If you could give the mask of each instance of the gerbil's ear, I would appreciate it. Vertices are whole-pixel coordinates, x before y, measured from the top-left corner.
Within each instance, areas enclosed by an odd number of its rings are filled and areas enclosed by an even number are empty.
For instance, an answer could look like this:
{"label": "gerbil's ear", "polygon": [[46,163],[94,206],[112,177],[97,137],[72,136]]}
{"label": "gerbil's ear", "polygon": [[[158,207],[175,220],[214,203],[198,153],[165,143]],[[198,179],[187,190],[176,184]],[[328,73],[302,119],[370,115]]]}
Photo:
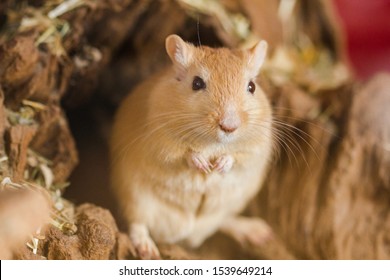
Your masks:
{"label": "gerbil's ear", "polygon": [[266,41],[262,40],[259,42],[253,47],[247,52],[249,52],[249,56],[248,67],[253,74],[256,75],[260,72],[259,71],[265,60],[268,45]]}
{"label": "gerbil's ear", "polygon": [[170,35],[166,38],[165,45],[167,53],[172,61],[174,65],[181,74],[184,74],[187,68],[192,60],[193,52],[193,46],[185,42],[177,35]]}

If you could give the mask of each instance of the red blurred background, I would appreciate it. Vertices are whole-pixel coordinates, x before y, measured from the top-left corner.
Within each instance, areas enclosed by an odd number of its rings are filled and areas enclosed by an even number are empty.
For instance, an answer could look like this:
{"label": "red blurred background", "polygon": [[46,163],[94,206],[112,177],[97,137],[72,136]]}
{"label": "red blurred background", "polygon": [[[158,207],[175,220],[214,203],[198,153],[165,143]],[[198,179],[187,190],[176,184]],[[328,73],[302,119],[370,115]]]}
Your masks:
{"label": "red blurred background", "polygon": [[335,9],[339,16],[342,27],[346,36],[346,42],[347,54],[352,68],[358,78],[366,79],[377,72],[384,71],[390,72],[390,0],[333,0],[335,5]]}

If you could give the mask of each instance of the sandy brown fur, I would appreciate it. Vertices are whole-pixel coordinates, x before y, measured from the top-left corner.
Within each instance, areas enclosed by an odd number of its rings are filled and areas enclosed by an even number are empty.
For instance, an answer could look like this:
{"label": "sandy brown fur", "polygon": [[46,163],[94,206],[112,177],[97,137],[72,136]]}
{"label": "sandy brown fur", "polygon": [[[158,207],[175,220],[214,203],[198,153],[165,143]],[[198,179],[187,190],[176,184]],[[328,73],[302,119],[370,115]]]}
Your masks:
{"label": "sandy brown fur", "polygon": [[[247,92],[248,82],[256,77],[259,66],[251,69],[255,55],[249,51],[232,51],[228,49],[197,48],[176,38],[178,46],[167,50],[173,60],[173,66],[143,82],[127,97],[118,111],[114,125],[111,146],[112,168],[112,184],[122,210],[130,225],[130,234],[140,254],[147,258],[159,255],[149,235],[156,241],[165,243],[184,242],[192,246],[197,246],[220,227],[229,218],[239,213],[260,188],[271,153],[271,111],[268,101],[258,85],[254,95]],[[221,171],[227,163],[225,172],[212,171],[204,173],[188,164],[188,158],[198,159],[198,156],[213,165],[221,164]],[[238,120],[241,126],[233,133],[223,133],[219,127],[221,119],[229,124]],[[206,89],[201,91],[192,91],[191,86],[195,76],[202,77],[207,85]]]}

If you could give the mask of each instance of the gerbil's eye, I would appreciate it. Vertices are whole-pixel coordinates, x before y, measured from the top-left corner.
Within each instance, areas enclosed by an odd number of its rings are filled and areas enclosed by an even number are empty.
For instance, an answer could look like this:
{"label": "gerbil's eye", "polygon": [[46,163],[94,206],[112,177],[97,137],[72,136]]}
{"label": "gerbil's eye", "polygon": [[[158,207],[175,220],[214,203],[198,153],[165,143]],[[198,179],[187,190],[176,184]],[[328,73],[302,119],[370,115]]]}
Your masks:
{"label": "gerbil's eye", "polygon": [[198,76],[195,76],[192,84],[192,89],[195,91],[201,90],[206,88],[206,84],[203,79]]}
{"label": "gerbil's eye", "polygon": [[254,94],[256,87],[254,83],[255,82],[250,81],[248,84],[247,91],[251,93],[252,94]]}

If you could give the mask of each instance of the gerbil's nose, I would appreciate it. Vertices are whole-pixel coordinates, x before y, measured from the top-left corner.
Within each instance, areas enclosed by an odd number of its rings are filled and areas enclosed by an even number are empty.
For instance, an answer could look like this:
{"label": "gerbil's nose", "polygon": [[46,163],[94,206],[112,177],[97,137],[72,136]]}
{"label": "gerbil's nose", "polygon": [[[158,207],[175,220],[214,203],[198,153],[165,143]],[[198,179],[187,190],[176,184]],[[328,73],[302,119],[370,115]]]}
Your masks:
{"label": "gerbil's nose", "polygon": [[239,126],[233,125],[229,125],[231,124],[225,125],[227,124],[220,123],[219,126],[221,130],[227,133],[231,133],[235,131],[238,127]]}
{"label": "gerbil's nose", "polygon": [[241,121],[239,116],[235,110],[227,110],[219,122],[219,128],[226,133],[231,133],[238,129],[241,124]]}

